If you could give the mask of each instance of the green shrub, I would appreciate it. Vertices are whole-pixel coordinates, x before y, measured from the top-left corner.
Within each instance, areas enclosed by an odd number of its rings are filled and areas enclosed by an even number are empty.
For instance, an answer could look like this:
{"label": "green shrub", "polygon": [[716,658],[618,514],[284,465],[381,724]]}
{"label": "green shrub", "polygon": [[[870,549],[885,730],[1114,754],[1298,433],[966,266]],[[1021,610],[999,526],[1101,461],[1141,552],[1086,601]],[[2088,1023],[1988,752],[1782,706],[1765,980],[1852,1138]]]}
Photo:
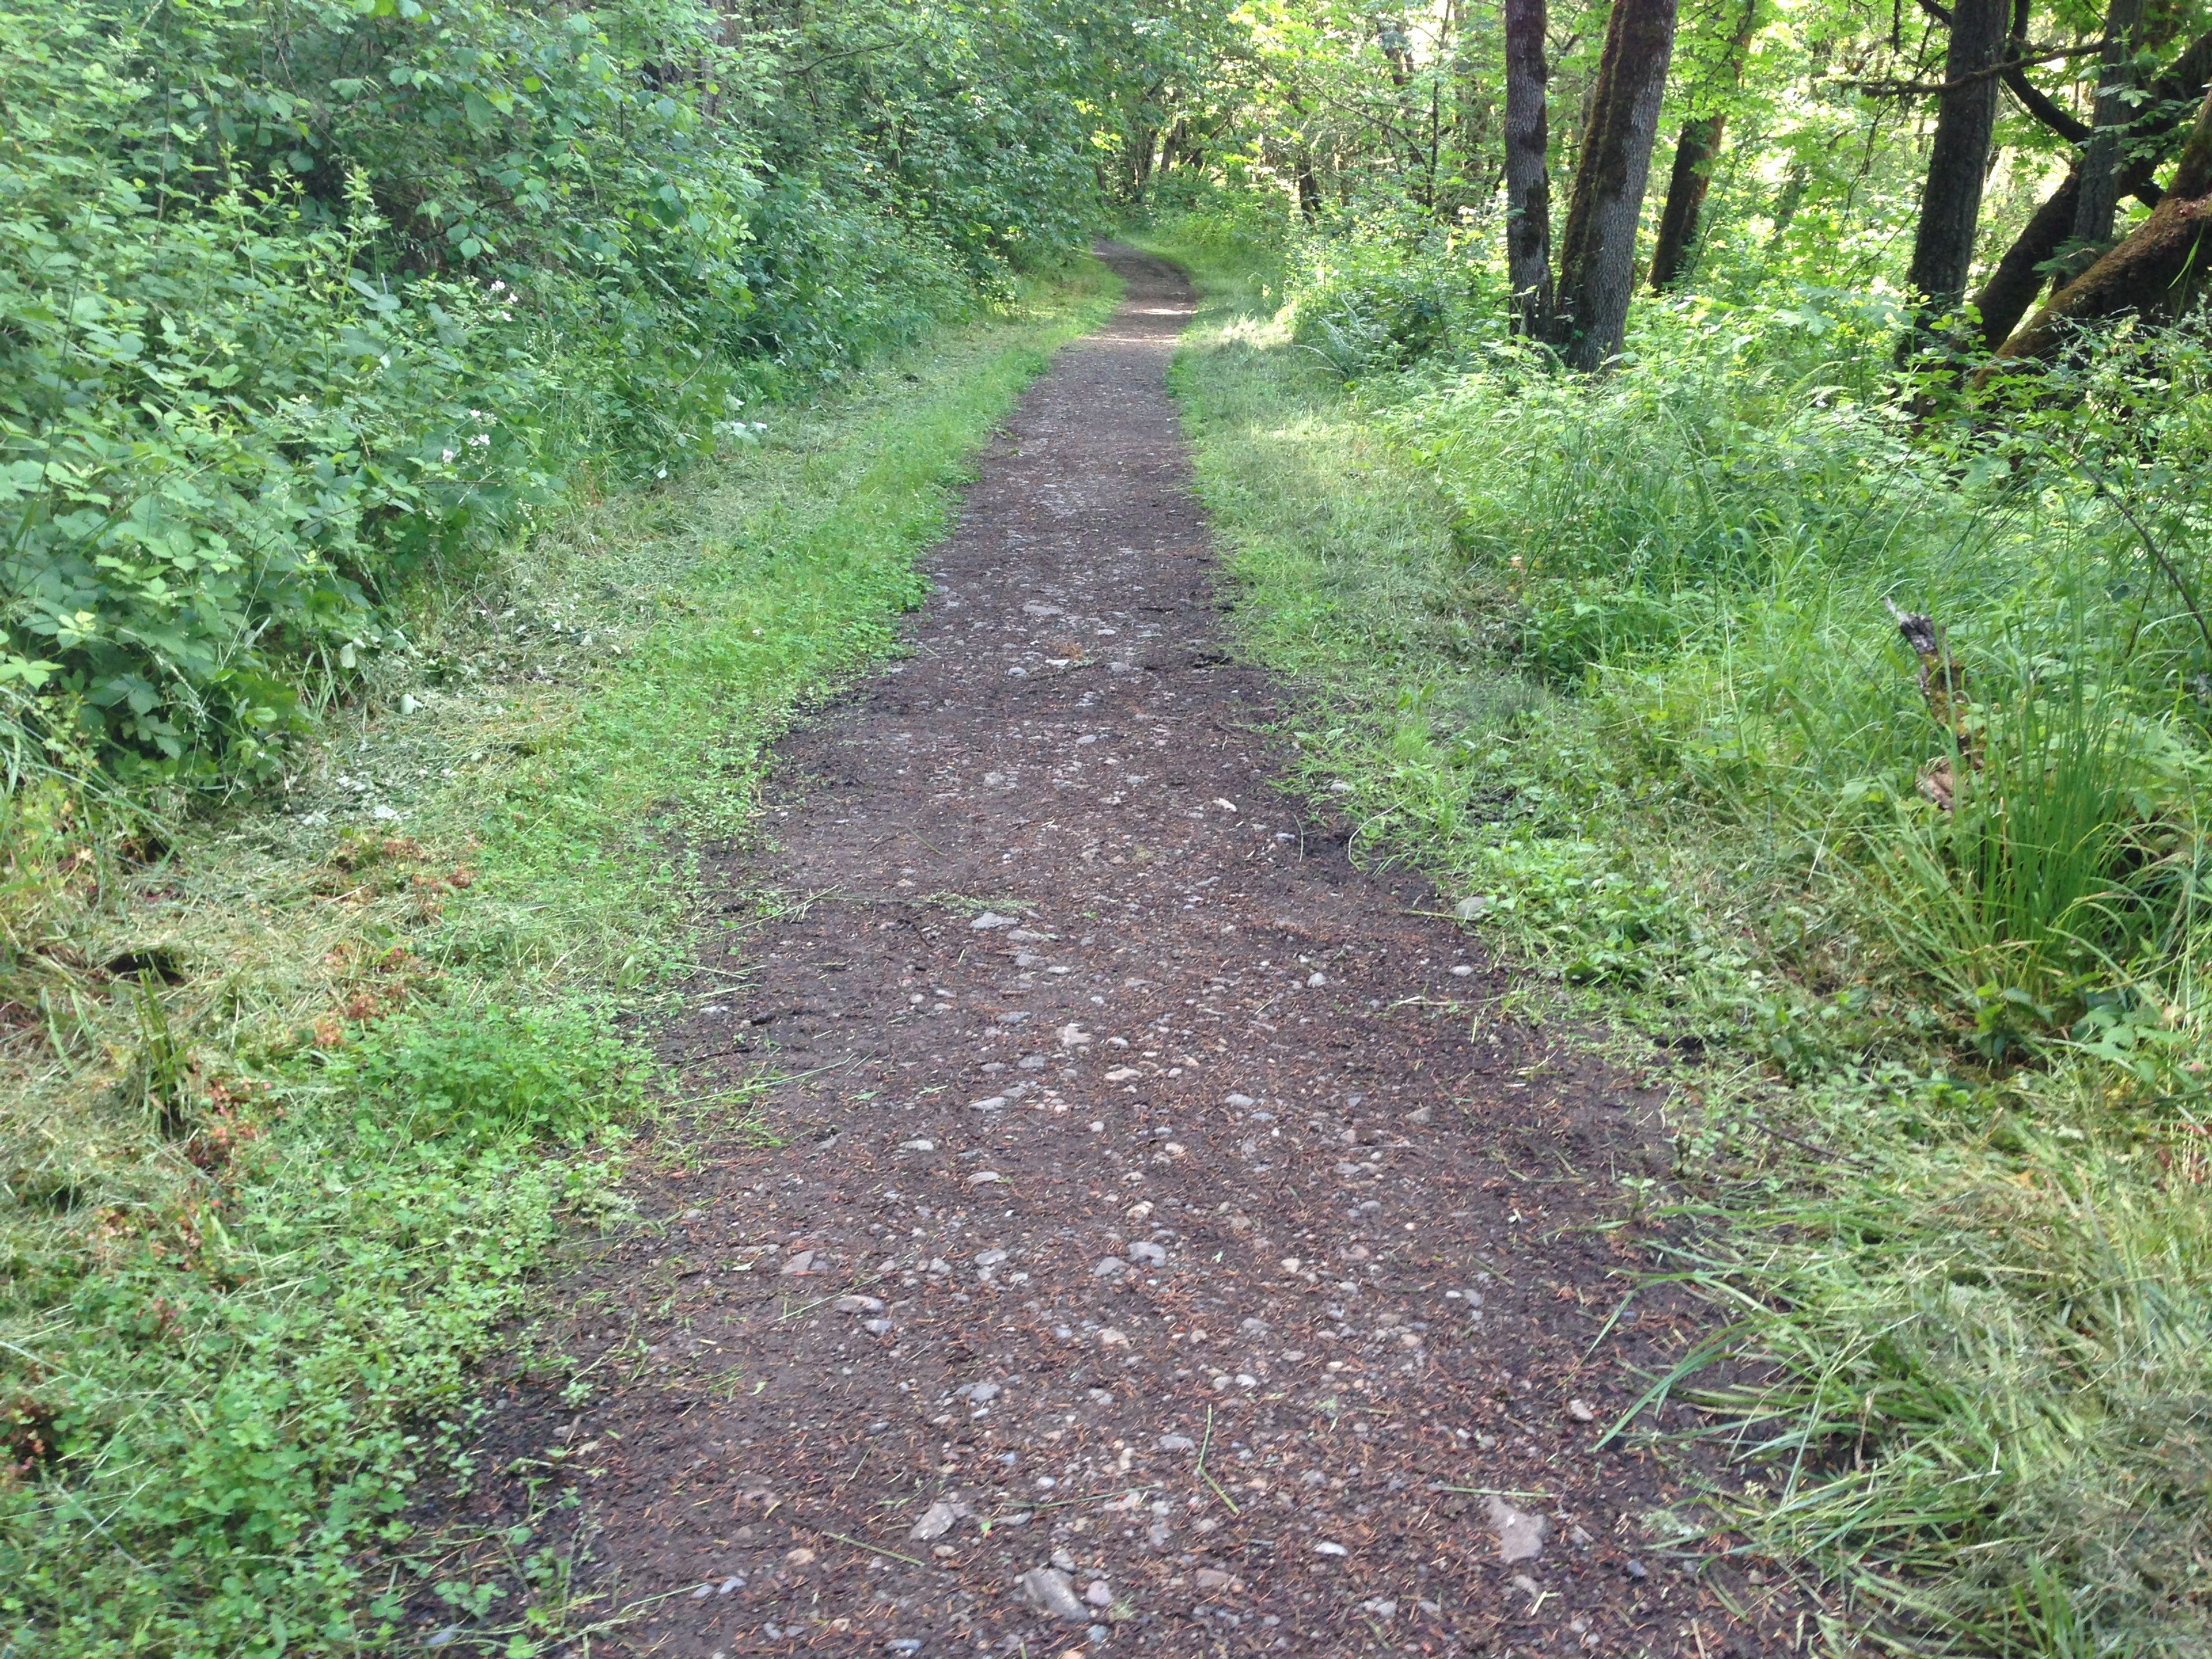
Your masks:
{"label": "green shrub", "polygon": [[1209,173],[1179,171],[1156,176],[1142,206],[1142,219],[1149,231],[1172,244],[1182,254],[1244,267],[1261,264],[1279,267],[1297,239],[1299,222],[1289,198],[1276,192],[1258,191],[1223,184]]}
{"label": "green shrub", "polygon": [[1300,251],[1290,297],[1292,344],[1323,361],[1342,380],[1374,373],[1404,368],[1492,331],[1480,301],[1492,296],[1478,249],[1427,223],[1362,220],[1331,234],[1309,237]]}
{"label": "green shrub", "polygon": [[[14,344],[0,373],[0,490],[12,520],[3,579],[13,683],[40,696],[39,721],[52,747],[189,780],[267,769],[272,742],[387,636],[370,602],[412,565],[478,548],[555,490],[563,465],[635,442],[635,407],[647,404],[701,435],[686,401],[720,408],[728,375],[672,396],[702,365],[698,344],[675,338],[618,352],[619,334],[660,318],[654,283],[699,289],[695,334],[729,333],[747,307],[733,261],[751,178],[739,154],[678,162],[681,111],[653,119],[601,27],[585,15],[528,27],[495,3],[398,15],[226,0],[142,13],[79,0],[51,13],[0,15],[0,82],[9,88],[0,143],[0,313]],[[580,212],[580,167],[652,161],[664,181],[598,215]],[[508,173],[500,215],[472,205],[501,154]],[[263,49],[273,28],[289,47],[277,69]],[[644,125],[612,137],[634,106]]]}
{"label": "green shrub", "polygon": [[603,1015],[580,1008],[557,1006],[550,1009],[442,1008],[405,1014],[378,1023],[328,1062],[325,1075],[355,1115],[355,1132],[362,1135],[394,1134],[409,1139],[458,1141],[573,1139],[641,1103],[647,1066],[639,1053],[609,1030]]}
{"label": "green shrub", "polygon": [[[147,9],[107,0],[0,11],[0,715],[16,751],[64,766],[201,786],[271,775],[283,744],[397,636],[389,602],[406,584],[477,556],[590,479],[657,476],[752,434],[761,399],[803,392],[1004,289],[1016,262],[1058,258],[1096,211],[1089,131],[1073,96],[1111,45],[1094,31],[1068,53],[1031,54],[1014,0],[972,14],[870,3],[735,40],[723,15],[696,0],[620,0],[595,10],[530,8],[508,0],[190,0]],[[794,62],[810,67],[803,92],[782,83]]]}
{"label": "green shrub", "polygon": [[[61,1365],[18,1371],[19,1407],[40,1424],[45,1460],[0,1483],[0,1644],[63,1656],[161,1652],[260,1656],[381,1647],[398,1609],[363,1582],[363,1548],[402,1534],[398,1516],[436,1420],[466,1407],[470,1364],[554,1238],[560,1206],[592,1194],[600,1177],[588,1165],[544,1158],[515,1133],[562,1111],[573,1125],[619,1106],[627,1082],[592,1021],[547,1018],[536,1038],[471,1044],[454,1027],[424,1024],[343,1080],[358,1087],[319,1101],[303,1097],[254,1137],[232,1139],[219,1201],[119,1206],[97,1218],[92,1272],[16,1283],[10,1299],[71,1330]],[[382,1121],[401,1089],[420,1085],[477,1113],[442,1139],[392,1133]],[[543,1032],[566,1028],[570,1046],[556,1048]]]}

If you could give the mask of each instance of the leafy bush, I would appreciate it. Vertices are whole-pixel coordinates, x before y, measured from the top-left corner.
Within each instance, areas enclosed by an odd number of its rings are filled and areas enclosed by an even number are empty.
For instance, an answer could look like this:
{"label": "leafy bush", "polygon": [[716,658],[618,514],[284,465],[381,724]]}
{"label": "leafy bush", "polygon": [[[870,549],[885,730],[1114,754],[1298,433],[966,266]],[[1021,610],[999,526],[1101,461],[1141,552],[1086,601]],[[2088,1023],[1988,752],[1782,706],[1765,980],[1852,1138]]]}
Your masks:
{"label": "leafy bush", "polygon": [[[875,4],[742,39],[698,0],[623,0],[593,11],[532,9],[505,0],[199,0],[145,9],[105,0],[62,0],[0,21],[0,507],[9,530],[0,562],[0,694],[19,756],[201,786],[270,774],[281,744],[395,635],[386,601],[408,580],[480,553],[590,475],[661,474],[750,431],[750,404],[822,381],[1002,288],[1013,260],[1054,257],[1087,222],[1096,188],[1072,88],[1097,72],[1095,53],[1030,54],[1011,3],[979,15]],[[781,79],[793,60],[826,68],[787,97]]]}
{"label": "leafy bush", "polygon": [[644,1068],[636,1052],[613,1035],[601,1016],[573,1006],[538,1010],[442,1008],[398,1016],[368,1029],[359,1043],[339,1052],[326,1066],[327,1079],[343,1091],[356,1115],[355,1132],[363,1137],[392,1133],[407,1139],[503,1140],[571,1139],[618,1116],[641,1100]]}
{"label": "leafy bush", "polygon": [[602,1119],[635,1097],[638,1067],[595,1018],[571,1011],[465,1023],[456,1014],[402,1019],[369,1032],[360,1059],[330,1068],[331,1091],[300,1094],[272,1121],[234,1121],[205,1148],[220,1155],[220,1199],[104,1211],[96,1225],[97,1272],[15,1290],[75,1330],[67,1370],[28,1372],[19,1407],[40,1425],[38,1456],[0,1479],[0,1633],[52,1653],[216,1652],[261,1655],[381,1644],[399,1608],[367,1595],[360,1551],[397,1528],[428,1424],[466,1401],[469,1365],[525,1274],[552,1244],[558,1207],[594,1190],[592,1169],[533,1152],[530,1139]]}
{"label": "leafy bush", "polygon": [[[365,1606],[357,1552],[393,1526],[420,1456],[421,1415],[459,1408],[468,1393],[467,1365],[522,1277],[552,1243],[557,1207],[586,1196],[598,1179],[589,1165],[546,1158],[532,1144],[599,1126],[637,1104],[646,1065],[592,1011],[559,1005],[538,1010],[410,1013],[368,1028],[311,1084],[287,1090],[280,1109],[242,1109],[251,1090],[195,1123],[187,1152],[210,1175],[207,1190],[102,1210],[94,1221],[94,1272],[25,1273],[10,1296],[75,1331],[65,1370],[18,1370],[17,1415],[38,1425],[35,1451],[0,1479],[0,1631],[37,1633],[42,1651],[283,1651],[302,1644],[371,1642],[397,1607]],[[100,1545],[88,1549],[82,1526],[95,1512]]]}
{"label": "leafy bush", "polygon": [[1156,177],[1144,206],[1143,222],[1180,250],[1215,261],[1279,265],[1297,241],[1299,222],[1289,200],[1279,194],[1235,187],[1205,172],[1182,171]]}
{"label": "leafy bush", "polygon": [[1453,235],[1417,220],[1409,224],[1363,219],[1306,241],[1293,282],[1290,303],[1292,344],[1321,358],[1341,379],[1403,368],[1492,331],[1477,301],[1491,297],[1480,254]]}

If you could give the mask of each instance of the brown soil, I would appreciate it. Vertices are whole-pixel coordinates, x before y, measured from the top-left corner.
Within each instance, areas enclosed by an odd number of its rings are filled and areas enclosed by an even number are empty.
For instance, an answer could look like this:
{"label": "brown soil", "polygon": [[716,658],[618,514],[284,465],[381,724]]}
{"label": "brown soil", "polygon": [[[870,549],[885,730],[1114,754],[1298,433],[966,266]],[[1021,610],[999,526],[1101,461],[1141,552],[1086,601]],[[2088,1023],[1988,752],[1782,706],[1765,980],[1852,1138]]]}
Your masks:
{"label": "brown soil", "polygon": [[[1652,1094],[1547,1043],[1497,1009],[1503,981],[1422,885],[1355,872],[1328,820],[1280,793],[1268,729],[1284,691],[1224,642],[1222,597],[1163,370],[1192,303],[1179,275],[1126,249],[1108,249],[1128,289],[1115,322],[1059,358],[986,457],[903,661],[791,740],[769,850],[729,854],[712,872],[742,919],[764,888],[784,896],[771,921],[702,945],[716,973],[666,1048],[701,1091],[779,1071],[755,1122],[695,1121],[636,1195],[647,1217],[562,1285],[550,1341],[601,1384],[578,1411],[520,1363],[498,1384],[485,1464],[577,1494],[598,1589],[640,1610],[611,1650],[667,1656],[1164,1654],[1759,1653],[1802,1643],[1805,1603],[1655,1543],[1643,1521],[1678,1491],[1649,1454],[1597,1441],[1698,1328],[1694,1313],[1654,1290],[1622,1304],[1645,1256],[1619,1222],[1621,1175],[1666,1167]],[[1059,1553],[1073,1591],[1105,1603],[1073,1619],[1037,1611],[1016,1583]],[[1504,1560],[1493,1496],[1544,1530],[1540,1554]],[[477,1493],[472,1519],[511,1520],[528,1500],[524,1478]]]}

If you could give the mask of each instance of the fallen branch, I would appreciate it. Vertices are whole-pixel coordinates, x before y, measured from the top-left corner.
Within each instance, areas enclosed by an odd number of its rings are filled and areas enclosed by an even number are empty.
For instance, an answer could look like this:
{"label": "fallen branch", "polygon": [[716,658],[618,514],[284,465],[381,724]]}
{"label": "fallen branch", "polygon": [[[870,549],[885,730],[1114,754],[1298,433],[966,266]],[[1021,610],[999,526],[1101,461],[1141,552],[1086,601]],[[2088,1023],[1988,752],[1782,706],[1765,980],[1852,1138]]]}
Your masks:
{"label": "fallen branch", "polygon": [[1976,390],[2018,362],[2051,356],[2084,324],[2135,310],[2172,315],[2188,302],[2203,274],[2208,233],[2212,233],[2212,92],[2208,92],[2199,107],[2172,179],[2159,205],[2142,223],[2041,307],[1972,379]]}

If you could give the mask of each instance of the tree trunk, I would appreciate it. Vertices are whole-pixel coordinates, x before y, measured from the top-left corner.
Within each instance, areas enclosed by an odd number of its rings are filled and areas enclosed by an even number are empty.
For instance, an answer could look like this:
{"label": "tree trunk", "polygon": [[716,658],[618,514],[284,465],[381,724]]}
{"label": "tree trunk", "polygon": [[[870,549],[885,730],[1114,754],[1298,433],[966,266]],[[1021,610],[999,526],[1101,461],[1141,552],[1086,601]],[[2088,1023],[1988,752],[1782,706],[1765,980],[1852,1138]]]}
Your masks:
{"label": "tree trunk", "polygon": [[[1709,189],[1713,163],[1718,154],[1726,127],[1726,112],[1717,110],[1686,122],[1680,134],[1651,264],[1650,284],[1654,292],[1664,291],[1684,276],[1699,237],[1703,206]],[[1756,0],[1747,0],[1736,33],[1726,43],[1726,57],[1715,78],[1721,84],[1713,90],[1732,93],[1741,82],[1756,21]]]}
{"label": "tree trunk", "polygon": [[1770,245],[1778,242],[1794,220],[1809,182],[1809,172],[1802,160],[1792,160],[1770,212],[1772,227],[1769,240]]}
{"label": "tree trunk", "polygon": [[2008,22],[2006,0],[1960,0],[1953,13],[1945,72],[1907,284],[1921,298],[1923,325],[1953,309],[1963,296],[1969,271],[1997,106],[1999,83],[1996,70],[2002,60]]}
{"label": "tree trunk", "polygon": [[[2075,170],[2037,210],[1976,297],[1984,346],[1993,352],[2001,347],[2030,310],[2043,286],[2046,266],[2056,258],[2078,223],[2080,163]],[[2151,141],[2165,139],[2180,127],[2183,117],[2173,106],[2197,100],[2212,77],[2212,31],[2199,36],[2150,87],[2144,114],[2130,135],[2138,148]],[[2163,159],[2164,145],[2122,161],[2113,190],[2114,198],[2132,194],[2154,209],[2162,197],[2152,178]]]}
{"label": "tree trunk", "polygon": [[1583,137],[1562,245],[1555,336],[1569,364],[1593,373],[1620,349],[1634,279],[1635,244],[1676,21],[1676,0],[1614,0]]}
{"label": "tree trunk", "polygon": [[1668,192],[1658,229],[1650,276],[1651,290],[1661,293],[1680,280],[1696,242],[1703,206],[1710,185],[1711,164],[1717,154],[1725,129],[1725,116],[1718,113],[1686,123],[1678,137]]}
{"label": "tree trunk", "polygon": [[1141,205],[1153,171],[1158,134],[1149,125],[1138,129],[1130,149],[1131,172],[1130,200]]}
{"label": "tree trunk", "polygon": [[2170,315],[2191,299],[2212,255],[2212,93],[2208,93],[2198,111],[2171,184],[2151,216],[2074,282],[2056,294],[2027,324],[2003,344],[1996,358],[1975,377],[1978,387],[2012,362],[2049,356],[2082,324],[2134,310]]}
{"label": "tree trunk", "polygon": [[1504,165],[1507,198],[1506,248],[1512,294],[1510,325],[1514,333],[1548,340],[1552,328],[1553,278],[1550,253],[1551,222],[1547,94],[1548,68],[1546,58],[1547,0],[1504,0],[1505,77]]}
{"label": "tree trunk", "polygon": [[2093,132],[2081,159],[2076,209],[2071,228],[2074,241],[2100,246],[2110,240],[2118,199],[2118,173],[2122,159],[2122,139],[2133,118],[2134,57],[2139,42],[2143,0],[2111,0],[2104,35],[2100,81],[2094,103]]}
{"label": "tree trunk", "polygon": [[2056,257],[2071,234],[2080,194],[2081,172],[2078,164],[2062,184],[2037,209],[1974,298],[1984,348],[1996,350],[2034,302],[2045,283],[2048,263]]}
{"label": "tree trunk", "polygon": [[1322,202],[1321,191],[1310,162],[1302,162],[1297,170],[1296,180],[1300,209],[1304,217],[1310,223],[1316,222],[1320,215]]}

